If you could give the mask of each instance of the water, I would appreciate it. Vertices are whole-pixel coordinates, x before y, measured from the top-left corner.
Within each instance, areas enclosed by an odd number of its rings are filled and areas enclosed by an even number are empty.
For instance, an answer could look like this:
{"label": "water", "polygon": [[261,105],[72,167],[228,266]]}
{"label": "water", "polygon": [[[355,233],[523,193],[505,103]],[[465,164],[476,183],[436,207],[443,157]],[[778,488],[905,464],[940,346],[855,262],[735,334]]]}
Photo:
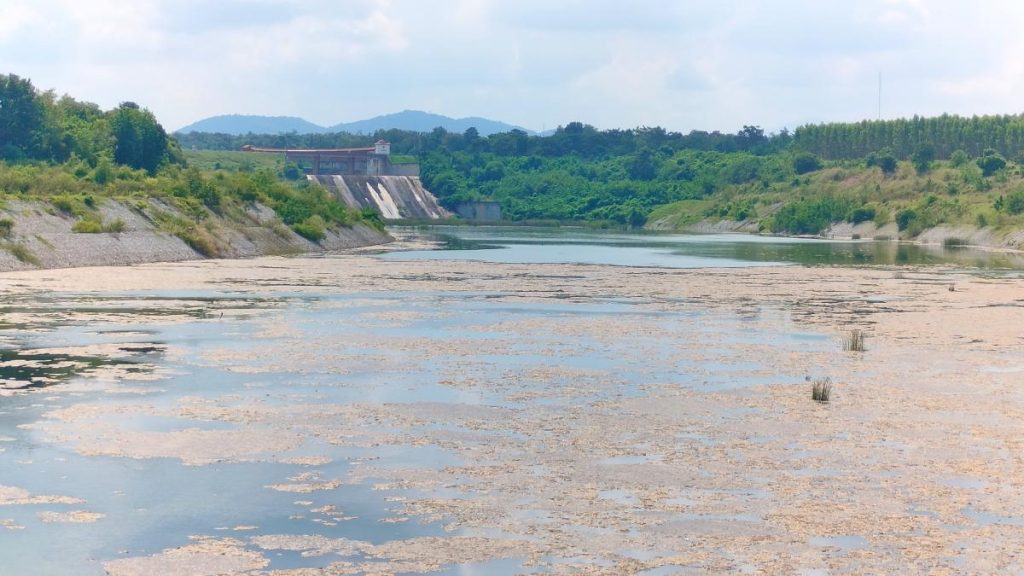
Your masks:
{"label": "water", "polygon": [[742,234],[698,234],[614,233],[576,228],[490,227],[430,226],[402,231],[432,238],[441,243],[440,250],[420,250],[390,253],[383,258],[394,260],[472,260],[505,263],[577,263],[679,268],[762,266],[793,264],[843,266],[854,265],[945,265],[986,270],[1024,269],[1024,255],[962,247],[948,247],[888,241],[858,240],[836,240],[761,236]]}
{"label": "water", "polygon": [[[418,538],[500,535],[500,529],[453,527],[447,514],[418,517],[405,501],[485,498],[469,488],[473,475],[443,475],[467,464],[466,457],[535,432],[510,425],[523,415],[571,413],[646,396],[652,388],[692,394],[742,394],[764,384],[804,386],[804,372],[772,366],[772,359],[835,351],[834,337],[794,326],[784,310],[712,310],[669,294],[660,300],[601,295],[570,300],[506,291],[482,292],[407,288],[400,292],[294,291],[282,275],[279,290],[254,294],[241,283],[217,291],[161,290],[131,292],[19,294],[8,297],[0,330],[0,377],[14,393],[0,399],[0,572],[101,575],[106,562],[143,557],[190,544],[190,537],[230,538],[270,560],[268,569],[319,568],[336,561],[380,562],[367,550],[344,557],[258,549],[250,538],[274,535],[310,535],[359,541],[368,547]],[[726,236],[649,236],[561,230],[442,228],[449,249],[385,254],[388,260],[470,258],[508,262],[579,262],[679,267],[783,264],[905,248],[918,259],[928,257],[905,246]],[[692,429],[674,432],[659,450],[640,440],[611,452],[595,451],[590,463],[598,475],[660,470],[670,451],[711,450],[721,441],[706,429],[760,412],[741,403],[693,416]],[[523,554],[453,563],[412,573],[511,573],[526,569]],[[648,505],[642,493],[610,483],[594,489],[593,501],[610,515]],[[533,461],[528,449],[513,453],[530,477],[557,473],[558,459]],[[758,521],[758,515],[716,516],[678,513],[673,522]],[[60,497],[76,501],[4,502],[3,486],[28,490],[32,497]],[[810,545],[853,549],[866,545],[857,535],[811,539]],[[50,522],[48,514],[80,511],[105,515],[92,523]],[[965,510],[978,523],[1016,525],[1018,519]],[[542,524],[548,510],[518,508],[508,515]],[[659,551],[624,546],[617,555],[634,559],[657,558]],[[691,507],[697,500],[666,493],[666,505]],[[614,557],[571,559],[593,566],[614,565]],[[310,259],[311,266],[344,266],[344,260]],[[768,499],[746,489],[725,498]],[[652,575],[691,570],[685,566],[650,569]],[[954,478],[953,488],[977,488]]]}

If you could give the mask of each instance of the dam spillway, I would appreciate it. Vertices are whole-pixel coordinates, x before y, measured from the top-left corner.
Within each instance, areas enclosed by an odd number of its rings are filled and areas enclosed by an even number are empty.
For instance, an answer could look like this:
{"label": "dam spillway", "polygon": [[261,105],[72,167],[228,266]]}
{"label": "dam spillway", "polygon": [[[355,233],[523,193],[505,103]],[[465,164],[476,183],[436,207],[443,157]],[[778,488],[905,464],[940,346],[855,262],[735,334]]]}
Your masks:
{"label": "dam spillway", "polygon": [[452,214],[439,205],[436,197],[422,186],[420,179],[415,176],[314,175],[308,175],[307,178],[319,184],[348,206],[356,209],[371,208],[377,210],[385,220],[412,219],[442,219],[448,217]]}

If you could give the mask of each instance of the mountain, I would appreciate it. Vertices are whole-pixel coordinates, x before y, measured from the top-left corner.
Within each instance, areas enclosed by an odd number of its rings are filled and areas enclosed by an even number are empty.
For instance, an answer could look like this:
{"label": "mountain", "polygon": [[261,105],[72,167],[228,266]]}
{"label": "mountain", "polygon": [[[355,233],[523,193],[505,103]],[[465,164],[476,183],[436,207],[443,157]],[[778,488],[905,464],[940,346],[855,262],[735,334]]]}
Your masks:
{"label": "mountain", "polygon": [[462,132],[471,127],[475,127],[481,136],[518,129],[532,134],[533,132],[510,124],[478,117],[452,118],[447,116],[421,111],[407,110],[400,112],[348,123],[342,123],[329,127],[324,127],[296,117],[279,117],[248,115],[225,115],[209,117],[179,129],[175,132],[182,133],[197,132],[224,133],[234,135],[253,134],[275,134],[293,132],[301,134],[336,132],[371,134],[379,130],[393,129],[420,132],[429,132],[439,126],[450,132]]}
{"label": "mountain", "polygon": [[462,132],[471,127],[475,127],[481,136],[487,136],[494,133],[507,132],[513,129],[527,130],[510,124],[478,117],[453,118],[446,116],[422,111],[406,110],[401,112],[389,114],[354,122],[337,124],[329,128],[331,132],[344,132],[369,134],[380,130],[395,129],[419,132],[429,132],[439,126],[450,132]]}
{"label": "mountain", "polygon": [[275,134],[292,132],[303,133],[319,133],[326,132],[325,128],[297,117],[276,116],[240,115],[232,114],[209,117],[179,129],[179,133],[199,132],[220,133],[239,135],[248,133],[263,134]]}

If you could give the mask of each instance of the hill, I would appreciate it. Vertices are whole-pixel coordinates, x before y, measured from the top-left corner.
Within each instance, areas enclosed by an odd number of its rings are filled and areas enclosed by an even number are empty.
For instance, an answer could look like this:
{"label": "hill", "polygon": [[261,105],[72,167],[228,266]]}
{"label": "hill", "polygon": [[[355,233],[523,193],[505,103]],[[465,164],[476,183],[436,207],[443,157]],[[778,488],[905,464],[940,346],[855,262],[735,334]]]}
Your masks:
{"label": "hill", "polygon": [[475,128],[481,136],[505,132],[515,129],[531,132],[522,128],[498,121],[477,117],[452,118],[447,116],[422,111],[406,110],[401,112],[379,116],[364,120],[348,123],[343,123],[332,126],[328,131],[335,132],[346,132],[356,134],[371,134],[381,130],[389,130],[393,129],[416,132],[429,132],[440,126],[449,132],[463,132],[471,127]]}
{"label": "hill", "polygon": [[265,134],[282,134],[291,132],[302,133],[320,133],[327,132],[326,128],[296,117],[280,116],[236,115],[220,115],[203,119],[179,129],[176,133],[206,132],[239,135],[250,133]]}
{"label": "hill", "polygon": [[454,118],[422,111],[406,110],[401,112],[383,115],[367,119],[325,127],[297,117],[245,115],[223,115],[206,118],[179,129],[176,134],[203,133],[213,133],[234,135],[257,134],[277,135],[290,133],[307,134],[339,133],[370,134],[383,130],[398,130],[421,133],[429,132],[440,126],[449,132],[461,133],[473,126],[481,136],[518,129],[531,134],[532,132],[503,122],[477,117]]}

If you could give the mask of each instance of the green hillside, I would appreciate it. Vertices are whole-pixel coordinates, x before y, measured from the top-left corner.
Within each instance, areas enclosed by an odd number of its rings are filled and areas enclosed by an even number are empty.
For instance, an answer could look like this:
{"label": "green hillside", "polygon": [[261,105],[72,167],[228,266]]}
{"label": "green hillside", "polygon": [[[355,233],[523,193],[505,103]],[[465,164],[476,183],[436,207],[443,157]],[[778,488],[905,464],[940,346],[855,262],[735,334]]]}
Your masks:
{"label": "green hillside", "polygon": [[92,104],[36,90],[29,80],[12,75],[0,76],[0,202],[19,199],[48,202],[54,211],[79,219],[76,232],[116,232],[117,224],[101,222],[98,207],[107,199],[128,200],[127,205],[145,206],[150,199],[157,199],[188,218],[168,218],[159,222],[162,228],[180,237],[203,254],[213,255],[207,228],[211,216],[248,222],[243,214],[256,203],[274,210],[282,223],[298,234],[315,242],[323,238],[326,230],[362,222],[380,227],[378,217],[349,209],[320,188],[286,169],[279,157],[226,152],[196,154],[183,152],[177,141],[169,137],[150,111],[128,101],[107,112]]}

